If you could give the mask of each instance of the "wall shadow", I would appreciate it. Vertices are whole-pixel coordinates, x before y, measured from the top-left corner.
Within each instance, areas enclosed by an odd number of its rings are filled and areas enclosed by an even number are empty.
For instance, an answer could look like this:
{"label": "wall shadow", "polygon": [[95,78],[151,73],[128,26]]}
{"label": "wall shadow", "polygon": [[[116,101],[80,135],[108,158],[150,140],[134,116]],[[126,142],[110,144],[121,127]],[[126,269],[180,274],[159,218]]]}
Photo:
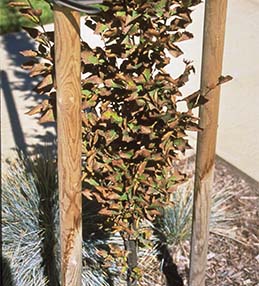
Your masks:
{"label": "wall shadow", "polygon": [[[15,101],[16,93],[19,92],[19,96],[22,100],[23,108],[29,111],[34,106],[43,101],[48,96],[40,95],[32,91],[39,81],[38,79],[30,78],[26,71],[22,70],[21,65],[31,59],[25,57],[20,54],[20,51],[33,49],[35,48],[35,44],[25,32],[20,32],[16,33],[11,33],[1,36],[1,42],[4,50],[5,50],[8,57],[8,66],[2,68],[6,70],[1,71],[1,75],[3,95],[7,107],[14,139],[18,150],[27,153],[29,149],[31,153],[37,153],[41,152],[42,148],[46,149],[46,146],[54,154],[56,154],[56,123],[45,123],[42,125],[46,132],[38,133],[36,129],[33,135],[32,135],[39,143],[28,145],[26,140],[30,134],[24,136],[23,127],[21,122],[19,119],[19,106],[16,106]],[[38,119],[31,118],[32,121]]]}
{"label": "wall shadow", "polygon": [[[4,68],[8,69],[12,68],[14,72],[15,81],[13,81],[14,84],[12,88],[23,91],[31,91],[34,86],[37,82],[35,79],[31,79],[25,71],[20,67],[29,58],[26,58],[20,54],[21,51],[26,50],[34,49],[35,45],[28,35],[24,32],[18,32],[16,33],[11,33],[1,36],[2,40],[3,47],[6,51],[8,55],[8,59],[11,60],[10,66]],[[35,101],[39,101],[41,98],[34,93],[29,92],[25,95],[25,99],[32,97]]]}
{"label": "wall shadow", "polygon": [[8,114],[15,143],[18,149],[24,153],[26,156],[27,152],[27,148],[25,140],[24,135],[19,117],[16,106],[12,91],[10,87],[10,83],[9,82],[7,73],[5,71],[1,71],[1,76],[2,86],[3,96],[5,100],[8,111]]}

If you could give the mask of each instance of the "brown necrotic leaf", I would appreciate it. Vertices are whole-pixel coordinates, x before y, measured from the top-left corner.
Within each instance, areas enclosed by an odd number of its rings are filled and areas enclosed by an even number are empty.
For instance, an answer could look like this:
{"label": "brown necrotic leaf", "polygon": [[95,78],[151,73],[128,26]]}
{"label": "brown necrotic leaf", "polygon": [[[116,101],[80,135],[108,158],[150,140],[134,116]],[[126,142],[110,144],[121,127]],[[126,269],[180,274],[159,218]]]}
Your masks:
{"label": "brown necrotic leaf", "polygon": [[232,80],[234,78],[232,76],[228,75],[226,76],[220,76],[218,82],[218,84],[222,84]]}
{"label": "brown necrotic leaf", "polygon": [[39,94],[44,94],[48,92],[50,92],[53,87],[53,77],[51,73],[50,73],[45,76],[44,77],[42,81],[32,90],[36,91]]}
{"label": "brown necrotic leaf", "polygon": [[33,50],[26,50],[22,51],[19,53],[26,57],[37,57],[38,56],[38,52]]}
{"label": "brown necrotic leaf", "polygon": [[21,2],[17,1],[18,2],[14,1],[12,1],[8,3],[8,6],[13,7],[29,7],[28,2],[23,2],[19,1]]}
{"label": "brown necrotic leaf", "polygon": [[201,93],[201,91],[197,91],[195,92],[181,100],[179,101],[186,101],[188,108],[191,109],[195,108],[206,103],[209,100],[206,98]]}
{"label": "brown necrotic leaf", "polygon": [[183,53],[181,49],[175,45],[174,46],[173,42],[169,41],[167,43],[167,48],[170,54],[174,57],[178,57],[182,55]]}
{"label": "brown necrotic leaf", "polygon": [[42,63],[35,63],[31,69],[30,70],[30,76],[33,77],[44,74],[50,70],[50,65],[49,65]]}
{"label": "brown necrotic leaf", "polygon": [[53,109],[48,109],[48,110],[44,112],[39,121],[39,123],[41,123],[54,122],[55,120],[54,112]]}
{"label": "brown necrotic leaf", "polygon": [[41,104],[39,104],[31,109],[31,110],[26,113],[26,114],[30,115],[34,115],[38,113],[41,113],[46,110],[49,106],[49,102],[48,100],[44,100]]}
{"label": "brown necrotic leaf", "polygon": [[41,36],[42,34],[39,30],[35,28],[23,27],[24,30],[29,34],[31,38],[35,39],[35,40]]}
{"label": "brown necrotic leaf", "polygon": [[25,63],[24,63],[20,66],[25,70],[30,70],[35,66],[33,65],[38,64],[38,61],[34,60],[30,60],[32,61],[29,61]]}

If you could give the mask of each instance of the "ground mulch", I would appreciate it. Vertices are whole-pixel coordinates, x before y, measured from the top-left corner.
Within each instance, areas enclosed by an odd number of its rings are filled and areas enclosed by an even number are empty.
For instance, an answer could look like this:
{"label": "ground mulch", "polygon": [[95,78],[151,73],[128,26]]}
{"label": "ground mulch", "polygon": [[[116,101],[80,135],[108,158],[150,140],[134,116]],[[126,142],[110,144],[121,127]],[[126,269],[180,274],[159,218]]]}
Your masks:
{"label": "ground mulch", "polygon": [[219,158],[216,163],[215,182],[214,188],[224,188],[224,185],[228,185],[227,191],[233,194],[230,211],[240,214],[234,222],[236,228],[236,237],[240,242],[228,238],[220,237],[217,235],[212,235],[209,244],[209,255],[212,254],[212,258],[208,260],[207,285],[219,285],[217,286],[234,285],[241,286],[245,285],[254,286],[259,286],[259,183],[252,180]]}
{"label": "ground mulch", "polygon": [[[227,207],[229,213],[235,213],[236,218],[233,222],[233,226],[235,234],[232,238],[212,233],[210,235],[208,257],[208,263],[206,283],[207,286],[259,286],[259,183],[254,181],[238,170],[220,158],[216,159],[214,190],[215,191],[225,188],[227,192],[231,193],[233,196]],[[181,251],[174,251],[174,256],[179,272],[183,279],[186,286],[189,268],[189,243],[185,244],[186,254]],[[193,169],[194,160],[190,160],[188,168]]]}
{"label": "ground mulch", "polygon": [[[224,190],[230,194],[231,198],[226,201],[226,215],[228,217],[234,217],[224,235],[211,232],[209,242],[208,258],[206,286],[259,286],[259,183],[253,180],[243,173],[220,158],[217,157],[216,162],[213,192],[218,192]],[[173,282],[166,284],[166,279],[159,269],[162,265],[151,255],[153,262],[151,263],[146,260],[145,261],[149,266],[153,265],[149,271],[145,272],[145,281],[144,286],[173,286],[188,285],[189,261],[190,243],[187,241],[168,249],[178,270],[178,274],[182,277],[183,283],[178,283],[172,278]],[[192,175],[194,171],[194,159],[190,158],[183,169]]]}

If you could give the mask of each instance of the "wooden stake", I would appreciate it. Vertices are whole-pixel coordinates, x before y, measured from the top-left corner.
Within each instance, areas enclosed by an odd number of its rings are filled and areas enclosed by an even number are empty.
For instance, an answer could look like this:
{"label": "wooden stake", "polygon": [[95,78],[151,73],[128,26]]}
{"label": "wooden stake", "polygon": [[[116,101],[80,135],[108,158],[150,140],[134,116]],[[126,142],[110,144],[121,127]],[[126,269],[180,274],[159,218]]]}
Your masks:
{"label": "wooden stake", "polygon": [[80,71],[80,14],[69,9],[55,6],[54,11],[55,35],[55,62],[56,74],[57,96],[57,120],[58,142],[58,168],[59,190],[60,212],[60,221],[61,261],[61,286],[77,286],[81,285],[82,257],[82,223],[81,214],[82,210],[81,193],[81,94]]}
{"label": "wooden stake", "polygon": [[[200,125],[204,130],[198,136],[196,159],[196,164],[194,194],[193,219],[192,230],[189,286],[205,286],[205,281],[209,232],[210,203],[211,199],[210,196],[213,182],[213,178],[215,159],[216,139],[218,123],[219,100],[220,88],[216,87],[209,95],[209,102],[200,108]],[[205,6],[205,20],[204,27],[203,50],[202,68],[201,77],[201,89],[204,94],[206,91],[207,87],[217,83],[222,71],[225,27],[227,4],[227,0],[207,0]]]}

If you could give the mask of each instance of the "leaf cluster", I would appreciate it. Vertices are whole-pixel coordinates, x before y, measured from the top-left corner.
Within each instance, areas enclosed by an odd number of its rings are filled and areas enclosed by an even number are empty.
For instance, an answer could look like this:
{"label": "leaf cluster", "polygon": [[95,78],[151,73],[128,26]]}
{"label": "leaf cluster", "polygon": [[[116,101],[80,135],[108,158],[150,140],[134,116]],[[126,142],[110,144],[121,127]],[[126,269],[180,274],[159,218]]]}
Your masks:
{"label": "leaf cluster", "polygon": [[[185,69],[177,78],[173,78],[166,70],[166,66],[175,58],[183,53],[177,44],[193,37],[186,29],[191,22],[191,8],[201,0],[166,0],[158,1],[126,0],[106,1],[100,7],[103,12],[87,18],[85,23],[96,34],[100,35],[104,43],[103,47],[92,48],[82,40],[81,47],[83,140],[83,175],[84,187],[83,194],[89,199],[95,199],[102,207],[99,213],[110,217],[115,231],[119,231],[129,237],[137,237],[148,238],[148,233],[139,227],[141,221],[145,219],[152,221],[160,212],[160,207],[170,203],[170,195],[185,179],[185,175],[180,173],[175,163],[179,159],[179,155],[189,148],[186,131],[191,130],[195,131],[200,130],[197,120],[193,115],[193,109],[207,101],[207,93],[219,84],[230,79],[224,76],[203,95],[199,91],[184,97],[180,90],[188,81],[190,74],[194,69],[190,62],[185,61]],[[31,115],[40,113],[42,123],[56,118],[56,101],[54,56],[54,32],[46,32],[42,25],[42,32],[34,28],[24,28],[37,44],[37,49],[22,51],[23,55],[31,59],[22,66],[33,77],[41,77],[40,81],[33,90],[48,97],[27,113]],[[26,2],[11,2],[11,5],[19,8],[22,14],[40,23],[40,11]],[[179,102],[186,102],[185,111],[179,109]]]}
{"label": "leaf cluster", "polygon": [[[82,41],[82,100],[83,122],[83,153],[84,195],[89,199],[94,199],[103,206],[99,213],[109,216],[113,223],[114,230],[123,233],[128,236],[149,238],[138,226],[143,219],[153,220],[159,214],[161,206],[169,203],[170,194],[175,190],[176,186],[185,180],[185,176],[173,167],[180,154],[189,148],[186,130],[199,130],[197,119],[193,116],[192,109],[205,102],[205,98],[198,92],[184,98],[180,90],[188,80],[190,74],[194,69],[190,62],[185,61],[185,71],[175,79],[165,69],[174,57],[179,57],[183,53],[176,43],[192,38],[192,34],[185,29],[191,22],[191,7],[201,1],[106,1],[101,5],[102,13],[86,18],[86,25],[103,38],[104,47],[91,48],[87,43]],[[27,113],[31,115],[41,113],[41,123],[54,119],[56,98],[54,68],[54,32],[47,32],[32,28],[24,28],[38,44],[37,50],[22,51],[23,56],[30,57],[30,61],[24,64],[23,68],[30,71],[30,77],[41,77],[41,81],[33,90],[40,94],[47,94],[48,98]],[[19,2],[21,12],[36,17],[40,14],[38,10]],[[179,101],[186,101],[187,111],[179,111]]]}
{"label": "leaf cluster", "polygon": [[40,123],[43,123],[55,120],[56,114],[55,110],[56,100],[56,95],[54,79],[54,31],[47,32],[42,23],[41,18],[42,10],[33,7],[30,1],[24,2],[9,2],[9,6],[17,8],[23,17],[27,18],[35,24],[41,26],[41,32],[39,28],[23,27],[23,28],[34,41],[36,45],[35,50],[26,50],[19,52],[24,56],[29,58],[28,61],[22,64],[23,69],[29,72],[29,76],[33,78],[39,78],[39,82],[32,90],[40,95],[47,95],[47,99],[45,99],[39,104],[31,109],[27,114],[32,115],[39,113],[41,114]]}
{"label": "leaf cluster", "polygon": [[[139,222],[144,219],[153,220],[160,213],[159,209],[164,205],[170,203],[170,195],[185,178],[174,166],[174,162],[179,159],[179,154],[185,152],[189,147],[186,135],[186,130],[200,130],[191,110],[207,100],[198,93],[184,98],[181,93],[180,89],[188,80],[190,74],[194,69],[190,62],[186,61],[185,71],[177,78],[173,78],[165,69],[172,59],[183,53],[176,43],[192,38],[192,34],[185,30],[192,21],[190,16],[191,12],[190,7],[199,2],[173,1],[104,1],[102,12],[86,20],[86,25],[103,38],[104,47],[91,48],[86,43],[82,43],[82,72],[85,76],[82,82],[83,104],[83,124],[84,160],[83,167],[85,187],[83,193],[89,199],[95,199],[104,207],[99,212],[110,217],[114,223],[114,230],[119,231],[130,237],[139,236]],[[180,111],[178,101],[185,101],[187,106],[186,111]]]}

